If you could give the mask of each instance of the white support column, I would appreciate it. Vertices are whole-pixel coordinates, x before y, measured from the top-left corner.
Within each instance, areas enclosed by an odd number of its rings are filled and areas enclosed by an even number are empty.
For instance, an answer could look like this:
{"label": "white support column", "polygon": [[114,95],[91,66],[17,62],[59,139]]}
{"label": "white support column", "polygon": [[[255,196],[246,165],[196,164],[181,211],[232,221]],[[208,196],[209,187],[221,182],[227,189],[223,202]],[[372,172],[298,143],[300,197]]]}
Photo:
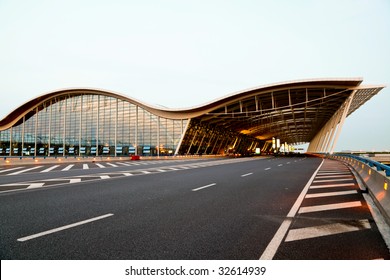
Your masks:
{"label": "white support column", "polygon": [[333,139],[334,139],[334,135],[336,131],[338,122],[339,122],[341,117],[342,111],[343,110],[339,110],[335,116],[333,121],[332,124],[332,128],[331,133],[328,139],[326,144],[325,151],[327,153],[329,153],[329,146]]}
{"label": "white support column", "polygon": [[343,112],[340,123],[339,124],[337,127],[337,132],[334,140],[333,141],[330,151],[330,154],[333,154],[335,146],[336,146],[337,142],[343,126],[349,110],[351,104],[355,95],[356,91],[357,90],[354,90],[351,95],[344,104],[345,104],[344,112]]}
{"label": "white support column", "polygon": [[34,149],[34,157],[36,157],[37,151],[37,138],[38,126],[37,128],[38,124],[38,105],[35,110],[36,110],[35,117],[35,128],[34,128],[35,130],[34,135],[35,133]]}
{"label": "white support column", "polygon": [[114,138],[114,156],[117,157],[117,142],[118,126],[118,107],[119,109],[118,103],[118,99],[116,99],[115,106],[115,121]]}
{"label": "white support column", "polygon": [[96,96],[98,97],[97,109],[96,122],[96,152],[94,156],[98,156],[99,154],[99,124],[100,108],[100,95]]}
{"label": "white support column", "polygon": [[52,99],[50,102],[50,106],[49,123],[49,131],[48,135],[49,133],[48,142],[48,155],[50,158],[51,154],[50,152],[51,146],[51,134],[52,118]]}
{"label": "white support column", "polygon": [[326,142],[329,136],[330,132],[328,129],[328,125],[327,128],[324,132],[324,134],[321,140],[321,142],[319,148],[319,152],[323,153],[324,151],[324,147],[326,144]]}
{"label": "white support column", "polygon": [[136,105],[136,120],[135,135],[135,155],[138,155],[138,125],[139,121],[138,116],[138,105]]}
{"label": "white support column", "polygon": [[206,155],[207,153],[207,152],[215,135],[215,131],[213,129],[209,139],[208,143],[204,152]]}
{"label": "white support column", "polygon": [[313,138],[308,147],[308,150],[307,151],[311,153],[314,152],[315,152],[315,147],[316,147],[319,136],[318,132]]}
{"label": "white support column", "polygon": [[66,121],[67,105],[67,100],[69,99],[64,99],[63,102],[63,107],[64,105],[63,112],[64,112],[63,115],[63,156],[65,156],[66,152]]}
{"label": "white support column", "polygon": [[196,154],[199,154],[199,152],[203,144],[203,142],[205,138],[207,133],[204,133],[204,134],[200,143],[197,150]]}
{"label": "white support column", "polygon": [[198,130],[196,130],[193,137],[190,145],[186,153],[187,156],[189,154],[194,142],[196,137],[198,133]]}
{"label": "white support column", "polygon": [[321,144],[318,150],[320,152],[327,152],[326,147],[329,140],[332,139],[333,136],[332,131],[334,131],[334,127],[336,123],[337,124],[338,121],[336,121],[338,118],[338,113],[336,114],[334,114],[324,127],[326,133],[321,142]]}
{"label": "white support column", "polygon": [[161,117],[157,116],[157,156],[159,159],[160,155],[160,118]]}
{"label": "white support column", "polygon": [[24,154],[23,152],[24,146],[25,130],[25,116],[23,116],[23,120],[22,131],[22,137],[21,141],[22,141],[21,145],[22,143],[21,148],[21,155],[23,158]]}
{"label": "white support column", "polygon": [[13,134],[13,126],[11,126],[10,129],[10,134],[9,147],[9,151],[8,156],[12,156],[12,151],[13,147],[12,149]]}
{"label": "white support column", "polygon": [[321,152],[320,149],[321,144],[324,136],[325,126],[319,131],[319,132],[316,138],[315,146],[314,147],[314,151],[317,152]]}
{"label": "white support column", "polygon": [[176,148],[175,154],[173,155],[177,156],[180,149],[180,145],[181,146],[185,135],[191,120],[192,119],[188,119],[186,125],[184,129],[183,126],[183,121],[182,119],[181,133],[181,137],[178,144]]}
{"label": "white support column", "polygon": [[80,98],[80,110],[79,127],[79,133],[78,146],[79,146],[78,150],[78,154],[79,158],[81,156],[81,152],[82,132],[83,131],[82,127],[82,123],[83,119],[82,120],[83,110],[83,95],[81,95]]}
{"label": "white support column", "polygon": [[221,136],[222,135],[217,135],[217,138],[214,142],[213,149],[212,147],[211,154],[214,154],[214,150],[217,145],[219,140]]}
{"label": "white support column", "polygon": [[315,149],[316,152],[321,152],[321,146],[324,138],[326,134],[325,133],[325,127],[322,129],[321,129],[317,142]]}

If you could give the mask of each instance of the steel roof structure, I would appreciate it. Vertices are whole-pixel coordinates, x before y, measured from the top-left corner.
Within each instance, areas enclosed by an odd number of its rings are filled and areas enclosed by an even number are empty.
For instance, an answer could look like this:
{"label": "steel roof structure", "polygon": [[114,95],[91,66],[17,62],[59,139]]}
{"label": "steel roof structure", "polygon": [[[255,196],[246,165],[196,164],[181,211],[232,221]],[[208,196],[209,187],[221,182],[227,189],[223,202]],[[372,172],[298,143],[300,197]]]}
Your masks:
{"label": "steel roof structure", "polygon": [[20,122],[23,117],[30,112],[32,108],[48,100],[54,101],[64,95],[73,96],[85,94],[101,94],[125,100],[143,108],[151,113],[161,117],[173,119],[187,119],[191,122],[207,127],[215,127],[227,131],[232,131],[259,140],[267,142],[273,138],[277,138],[286,143],[293,144],[310,143],[309,152],[332,152],[345,119],[378,92],[385,86],[367,86],[361,85],[363,78],[327,78],[292,81],[261,86],[232,94],[196,107],[180,109],[170,109],[150,105],[132,98],[113,92],[96,89],[83,88],[59,90],[36,97],[17,108],[0,121],[0,131],[7,129]]}

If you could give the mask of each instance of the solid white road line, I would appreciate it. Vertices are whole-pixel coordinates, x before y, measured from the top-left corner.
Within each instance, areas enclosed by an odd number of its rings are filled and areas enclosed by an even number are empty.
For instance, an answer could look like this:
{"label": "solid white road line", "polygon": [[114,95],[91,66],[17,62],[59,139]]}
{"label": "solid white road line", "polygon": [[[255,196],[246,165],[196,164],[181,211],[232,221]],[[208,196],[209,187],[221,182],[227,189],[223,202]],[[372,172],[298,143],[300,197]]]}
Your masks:
{"label": "solid white road line", "polygon": [[349,208],[362,206],[361,202],[359,201],[355,201],[351,202],[341,203],[330,204],[311,206],[301,207],[298,212],[300,214],[304,213],[308,213],[315,212],[332,210]]}
{"label": "solid white road line", "polygon": [[198,191],[202,189],[208,188],[212,186],[215,186],[217,184],[215,183],[211,183],[213,184],[209,184],[198,188],[192,189],[193,192]]}
{"label": "solid white road line", "polygon": [[244,177],[249,176],[254,174],[252,173],[249,173],[241,175],[241,177]]}
{"label": "solid white road line", "polygon": [[69,165],[60,171],[67,171],[71,169],[74,165],[75,164],[71,164]]}
{"label": "solid white road line", "polygon": [[26,169],[12,173],[6,175],[16,175],[26,172],[37,169],[43,167],[41,166],[37,166],[35,167],[31,167],[33,168]]}
{"label": "solid white road line", "polygon": [[41,172],[41,173],[48,172],[60,166],[61,165],[55,165],[42,171]]}
{"label": "solid white road line", "polygon": [[321,163],[307,183],[297,199],[284,220],[276,233],[264,251],[259,260],[272,260],[283,239],[287,232],[291,223],[292,223],[292,219],[295,215],[301,204],[309,188],[317,173],[323,165],[324,161],[323,159]]}
{"label": "solid white road line", "polygon": [[43,236],[51,234],[57,232],[61,231],[78,226],[88,223],[89,223],[102,219],[115,215],[110,213],[105,215],[104,215],[93,218],[75,223],[60,227],[46,231],[32,235],[24,237],[17,239],[17,241],[22,242],[24,242],[33,239]]}
{"label": "solid white road line", "polygon": [[284,220],[271,241],[263,253],[260,258],[260,260],[272,260],[282,241],[292,222],[292,218],[290,218]]}
{"label": "solid white road line", "polygon": [[83,164],[83,169],[89,169],[89,168],[88,164]]}
{"label": "solid white road line", "polygon": [[291,229],[288,234],[285,240],[287,242],[319,237],[331,235],[344,233],[362,230],[371,228],[368,219],[364,219],[362,220],[358,220],[355,225],[339,223],[317,226],[303,228],[297,229]]}
{"label": "solid white road line", "polygon": [[353,194],[357,194],[357,190],[349,190],[351,191],[347,191],[329,192],[322,193],[308,194],[304,197],[306,198],[315,198],[322,197],[337,196]]}
{"label": "solid white road line", "polygon": [[348,187],[355,186],[355,184],[353,183],[343,183],[341,184],[335,184],[319,185],[311,186],[310,189],[329,188],[338,187]]}

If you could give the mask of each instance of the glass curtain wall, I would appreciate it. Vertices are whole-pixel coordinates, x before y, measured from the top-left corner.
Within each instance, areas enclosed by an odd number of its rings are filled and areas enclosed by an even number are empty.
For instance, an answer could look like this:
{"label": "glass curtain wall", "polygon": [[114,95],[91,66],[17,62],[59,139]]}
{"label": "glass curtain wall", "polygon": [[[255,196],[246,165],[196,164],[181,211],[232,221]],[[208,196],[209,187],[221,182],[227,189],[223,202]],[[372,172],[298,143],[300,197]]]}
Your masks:
{"label": "glass curtain wall", "polygon": [[9,129],[0,132],[0,156],[110,156],[141,155],[145,156],[174,155],[185,128],[187,120],[176,120],[163,118],[155,115],[136,105],[120,99],[104,95],[90,94],[82,94],[75,96],[62,96],[43,102],[26,114],[16,125]]}

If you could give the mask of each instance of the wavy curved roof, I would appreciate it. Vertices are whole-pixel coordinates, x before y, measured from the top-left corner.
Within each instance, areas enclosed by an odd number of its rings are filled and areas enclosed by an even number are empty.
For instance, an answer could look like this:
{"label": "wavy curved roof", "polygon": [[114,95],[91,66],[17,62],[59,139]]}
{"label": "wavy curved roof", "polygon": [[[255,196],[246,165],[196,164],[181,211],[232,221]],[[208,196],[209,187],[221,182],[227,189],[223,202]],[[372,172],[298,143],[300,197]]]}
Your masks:
{"label": "wavy curved roof", "polygon": [[0,121],[0,130],[7,129],[20,121],[23,117],[39,104],[63,96],[69,97],[86,94],[98,94],[117,98],[135,104],[156,115],[167,118],[176,119],[193,119],[204,124],[220,126],[262,139],[268,139],[273,136],[277,136],[290,143],[298,143],[309,142],[318,131],[343,104],[348,97],[355,91],[355,99],[349,110],[348,115],[357,109],[385,86],[361,86],[362,78],[327,78],[325,79],[315,79],[291,81],[266,85],[249,89],[231,94],[198,106],[180,109],[170,109],[152,105],[111,91],[88,88],[75,88],[58,90],[41,95],[28,101],[17,108]]}

